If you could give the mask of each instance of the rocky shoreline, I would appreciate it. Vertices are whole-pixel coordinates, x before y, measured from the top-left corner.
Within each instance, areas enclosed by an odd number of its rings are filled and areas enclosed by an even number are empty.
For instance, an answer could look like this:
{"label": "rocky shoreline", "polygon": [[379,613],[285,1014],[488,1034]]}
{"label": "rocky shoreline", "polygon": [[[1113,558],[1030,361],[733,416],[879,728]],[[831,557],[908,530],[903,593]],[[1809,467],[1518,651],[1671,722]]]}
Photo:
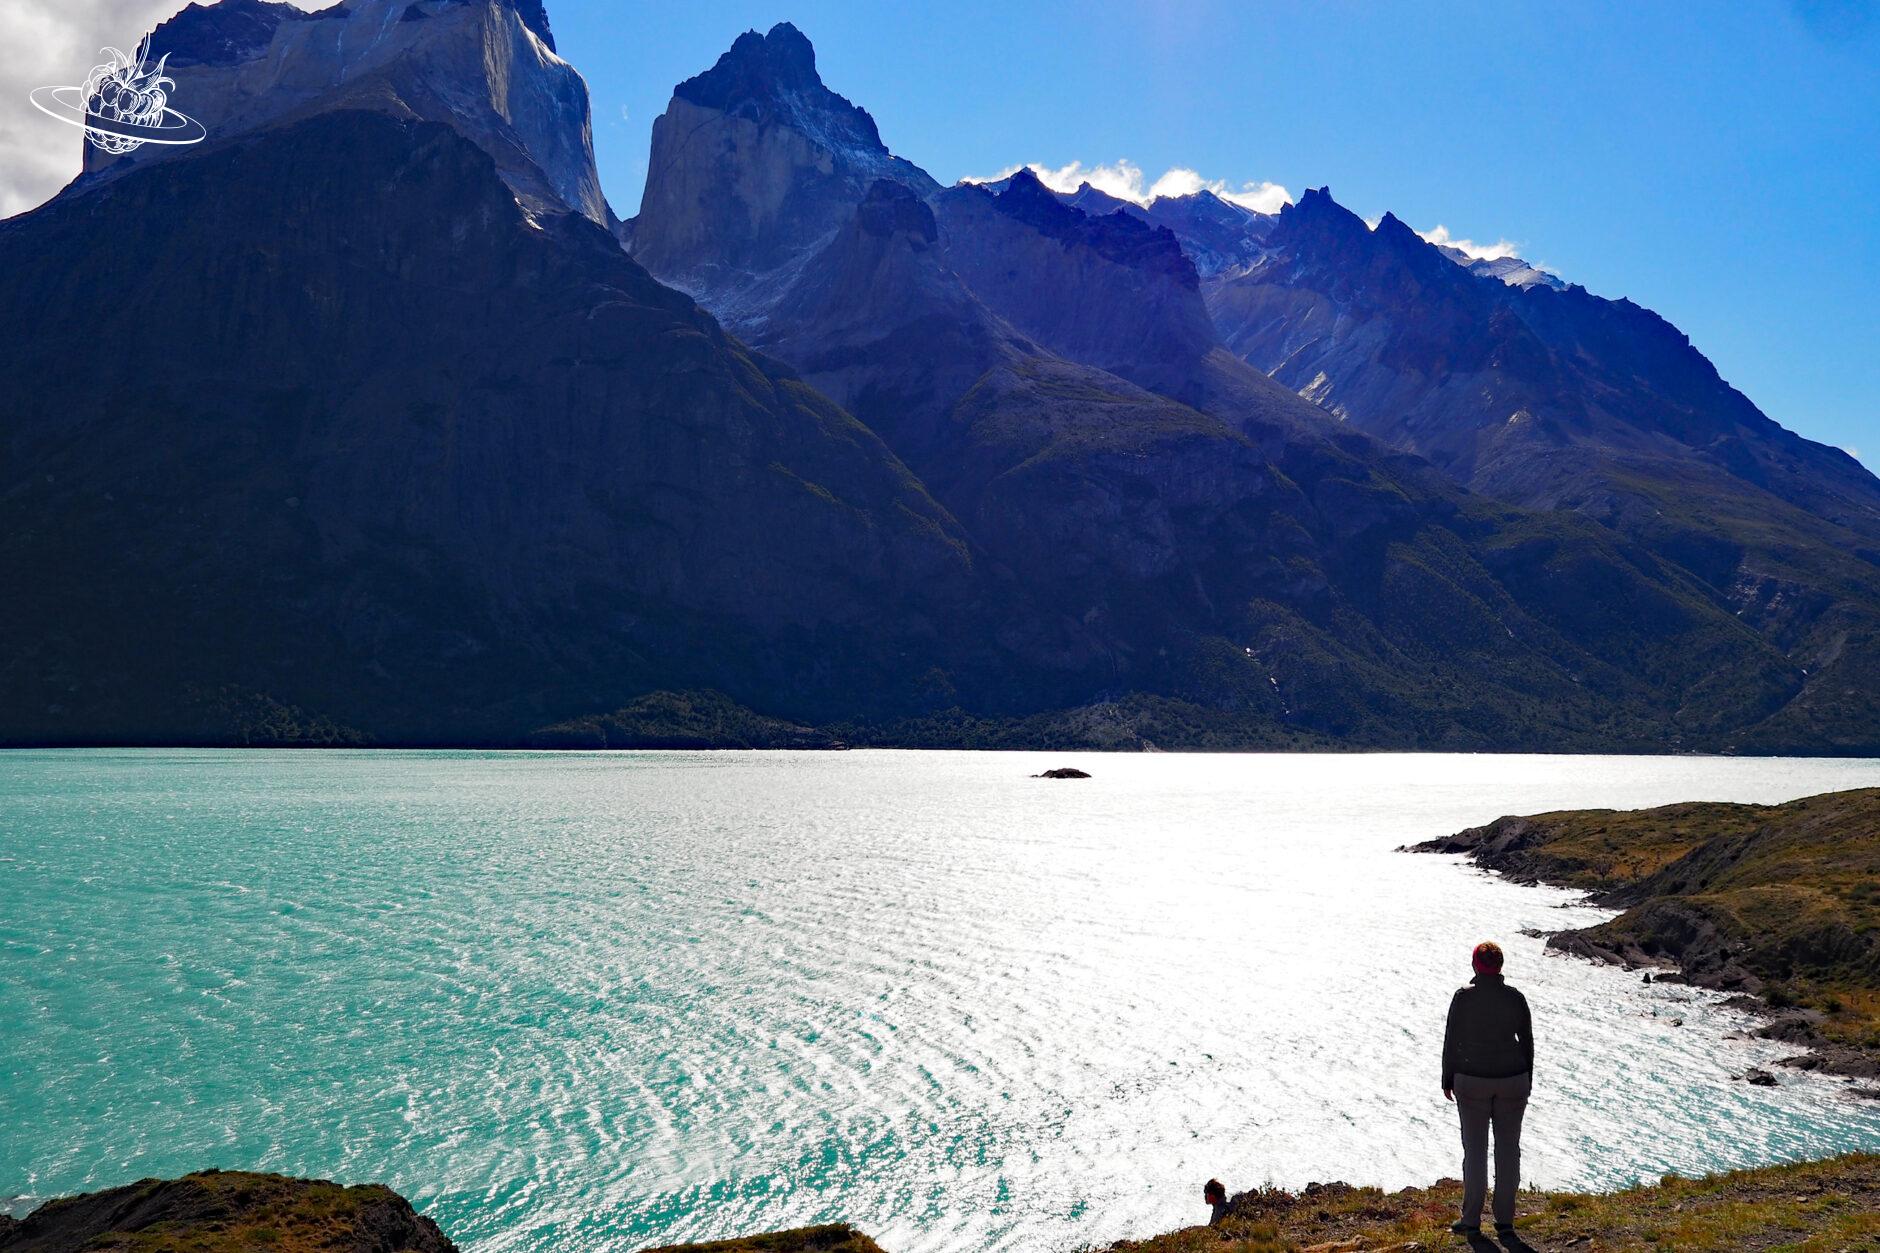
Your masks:
{"label": "rocky shoreline", "polygon": [[1873,916],[1872,866],[1880,857],[1880,788],[1814,797],[1779,806],[1679,805],[1629,813],[1599,810],[1505,817],[1403,851],[1467,855],[1476,865],[1514,881],[1585,890],[1594,904],[1624,911],[1607,923],[1548,934],[1549,949],[1729,995],[1728,1004],[1763,1020],[1755,1035],[1803,1050],[1779,1063],[1784,1067],[1844,1077],[1860,1097],[1880,1098],[1880,1032],[1868,1008],[1880,959],[1880,931]]}
{"label": "rocky shoreline", "polygon": [[434,1221],[417,1213],[404,1197],[382,1185],[343,1186],[329,1181],[211,1169],[170,1180],[146,1179],[129,1185],[50,1201],[18,1220],[0,1213],[0,1251],[15,1253],[246,1253],[259,1249],[285,1253],[459,1253]]}

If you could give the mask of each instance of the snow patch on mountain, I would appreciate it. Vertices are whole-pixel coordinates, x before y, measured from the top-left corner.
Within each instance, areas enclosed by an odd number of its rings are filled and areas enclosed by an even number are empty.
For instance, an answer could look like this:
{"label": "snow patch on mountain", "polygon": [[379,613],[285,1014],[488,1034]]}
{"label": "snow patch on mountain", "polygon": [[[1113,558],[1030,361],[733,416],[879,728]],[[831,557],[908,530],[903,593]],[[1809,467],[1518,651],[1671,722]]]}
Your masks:
{"label": "snow patch on mountain", "polygon": [[1416,232],[1453,261],[1476,274],[1497,279],[1515,288],[1542,285],[1562,291],[1568,284],[1544,266],[1530,262],[1517,255],[1520,246],[1504,238],[1490,244],[1482,244],[1466,238],[1456,237],[1440,222],[1432,230]]}
{"label": "snow patch on mountain", "polygon": [[1195,170],[1173,166],[1150,183],[1142,169],[1125,158],[1114,163],[1086,166],[1079,160],[1054,168],[1035,162],[1012,165],[989,177],[964,177],[961,182],[989,184],[1002,183],[1021,169],[1029,169],[1047,188],[1062,194],[1075,194],[1084,183],[1110,196],[1145,207],[1160,198],[1182,198],[1205,190],[1252,213],[1272,215],[1293,198],[1285,187],[1269,181],[1246,181],[1237,188],[1225,180],[1207,180]]}

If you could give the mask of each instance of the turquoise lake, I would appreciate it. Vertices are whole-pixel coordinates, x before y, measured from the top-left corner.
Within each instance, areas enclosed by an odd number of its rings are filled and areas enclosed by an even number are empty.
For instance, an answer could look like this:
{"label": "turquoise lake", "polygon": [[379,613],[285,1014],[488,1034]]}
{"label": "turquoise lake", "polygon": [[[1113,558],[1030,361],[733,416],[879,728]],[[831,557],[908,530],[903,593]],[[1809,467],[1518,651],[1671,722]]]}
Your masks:
{"label": "turquoise lake", "polygon": [[[1880,1106],[1851,1098],[1844,1083],[1789,1075],[1773,1090],[1731,1081],[1788,1050],[1739,1036],[1747,1021],[1705,994],[1553,955],[1534,934],[1609,917],[1566,892],[1505,884],[1453,858],[1397,854],[1397,846],[1523,811],[1712,799],[1769,802],[1880,782],[1877,761],[1409,755],[1144,755],[947,753],[607,754],[182,751],[0,753],[0,1205],[19,1213],[51,1196],[215,1165],[392,1184],[470,1251],[618,1250],[824,1220],[853,1220],[892,1250],[1073,1249],[1204,1220],[1199,1184],[1422,1183],[1457,1171],[1457,1132],[1437,1085],[1443,1012],[1477,939],[1497,938],[1535,1009],[1539,1057],[1525,1174],[1542,1186],[1594,1186],[1880,1146]],[[1066,763],[1095,776],[1061,783],[1027,776]]]}

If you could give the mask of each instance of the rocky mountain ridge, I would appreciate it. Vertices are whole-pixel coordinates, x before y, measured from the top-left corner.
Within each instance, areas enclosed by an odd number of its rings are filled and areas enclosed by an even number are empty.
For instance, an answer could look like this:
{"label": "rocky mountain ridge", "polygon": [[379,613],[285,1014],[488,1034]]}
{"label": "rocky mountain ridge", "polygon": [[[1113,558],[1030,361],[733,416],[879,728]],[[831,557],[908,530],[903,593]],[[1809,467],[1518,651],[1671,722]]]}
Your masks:
{"label": "rocky mountain ridge", "polygon": [[[1834,539],[1861,526],[1862,487],[1758,414],[1694,405],[1678,432],[1645,421],[1627,370],[1667,370],[1681,397],[1714,395],[1686,354],[1638,343],[1627,311],[1520,320],[1574,294],[1480,278],[1388,217],[1374,231],[1318,192],[1268,219],[1206,193],[1139,206],[1055,195],[1027,171],[995,187],[943,187],[887,148],[869,114],[822,83],[808,39],[788,24],[740,37],[710,70],[681,84],[658,123],[642,213],[621,225],[587,189],[586,88],[553,51],[544,14],[523,0],[356,0],[307,18],[252,0],[221,0],[166,26],[224,112],[201,149],[94,171],[45,208],[0,226],[0,306],[27,330],[0,349],[8,375],[0,564],[26,594],[1,609],[8,742],[218,741],[241,727],[298,728],[320,741],[525,743],[543,727],[607,727],[651,693],[708,693],[755,711],[747,725],[848,740],[1103,734],[1146,717],[1160,742],[1853,751],[1874,745],[1871,563]],[[1599,421],[1565,445],[1625,436],[1702,486],[1790,473],[1780,542],[1743,543],[1739,514],[1685,510],[1672,525],[1634,525],[1640,496],[1604,459],[1525,463],[1547,491],[1486,495],[1458,483],[1470,410],[1427,417],[1433,446],[1407,448],[1319,405],[1367,395],[1362,351],[1379,332],[1435,357],[1442,375],[1488,374],[1533,390],[1540,360],[1570,398],[1597,391]],[[149,343],[121,328],[127,291],[172,308],[172,343]],[[1308,387],[1257,359],[1273,343],[1338,368]],[[1391,379],[1435,377],[1393,349]],[[1741,452],[1690,443],[1699,430],[1729,433]],[[87,347],[102,327],[126,346],[101,358]]]}
{"label": "rocky mountain ridge", "polygon": [[[155,29],[149,42],[152,60],[166,55],[186,86],[182,101],[217,141],[339,107],[372,109],[407,118],[444,122],[486,151],[524,205],[541,214],[572,210],[600,223],[612,222],[595,167],[587,91],[579,73],[557,55],[542,0],[347,0],[310,12],[282,0],[219,0],[211,4],[193,3]],[[85,173],[96,177],[171,159],[180,151],[148,144],[127,157],[111,157],[86,144]]]}

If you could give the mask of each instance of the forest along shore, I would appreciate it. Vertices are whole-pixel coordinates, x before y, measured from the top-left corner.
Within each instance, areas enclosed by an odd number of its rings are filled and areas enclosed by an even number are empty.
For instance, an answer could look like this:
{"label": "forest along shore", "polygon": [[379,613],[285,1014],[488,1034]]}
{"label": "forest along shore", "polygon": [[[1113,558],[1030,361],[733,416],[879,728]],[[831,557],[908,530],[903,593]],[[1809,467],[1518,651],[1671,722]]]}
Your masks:
{"label": "forest along shore", "polygon": [[1637,811],[1587,810],[1509,817],[1414,847],[1409,851],[1466,854],[1479,865],[1517,881],[1582,889],[1598,904],[1625,911],[1605,924],[1552,934],[1549,948],[1645,972],[1643,976],[1733,993],[1733,1003],[1765,1019],[1757,1034],[1804,1049],[1781,1065],[1846,1077],[1858,1095],[1880,1099],[1880,788],[1816,795],[1777,806],[1695,802]]}

